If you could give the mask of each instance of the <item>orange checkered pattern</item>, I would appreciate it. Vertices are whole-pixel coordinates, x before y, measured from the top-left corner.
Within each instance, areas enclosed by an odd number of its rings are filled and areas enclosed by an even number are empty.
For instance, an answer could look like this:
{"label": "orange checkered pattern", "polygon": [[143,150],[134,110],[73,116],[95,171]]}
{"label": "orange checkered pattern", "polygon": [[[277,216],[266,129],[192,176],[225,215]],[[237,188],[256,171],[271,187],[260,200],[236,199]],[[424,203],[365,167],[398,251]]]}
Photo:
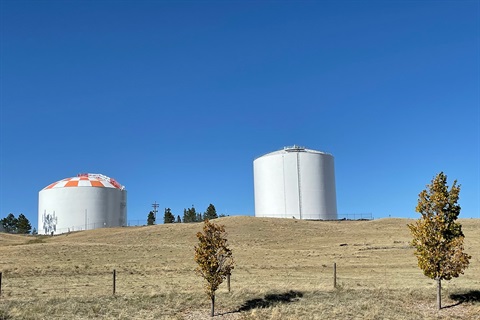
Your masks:
{"label": "orange checkered pattern", "polygon": [[77,177],[67,178],[56,182],[51,184],[42,190],[50,189],[68,187],[98,187],[115,188],[120,189],[118,185],[113,184],[108,181],[99,178],[88,176],[79,176]]}

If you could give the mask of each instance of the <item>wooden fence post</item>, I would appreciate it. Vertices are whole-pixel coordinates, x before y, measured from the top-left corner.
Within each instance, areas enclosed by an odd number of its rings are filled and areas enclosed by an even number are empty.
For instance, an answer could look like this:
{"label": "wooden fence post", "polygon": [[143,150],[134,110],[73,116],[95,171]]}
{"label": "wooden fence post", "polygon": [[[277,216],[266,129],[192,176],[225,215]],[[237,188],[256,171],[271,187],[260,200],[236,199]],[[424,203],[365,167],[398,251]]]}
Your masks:
{"label": "wooden fence post", "polygon": [[227,276],[227,282],[228,292],[230,292],[230,273],[228,273]]}
{"label": "wooden fence post", "polygon": [[113,273],[113,295],[115,295],[116,291],[116,271],[114,268]]}
{"label": "wooden fence post", "polygon": [[336,263],[334,263],[333,268],[334,282],[333,280],[334,288],[336,288]]}

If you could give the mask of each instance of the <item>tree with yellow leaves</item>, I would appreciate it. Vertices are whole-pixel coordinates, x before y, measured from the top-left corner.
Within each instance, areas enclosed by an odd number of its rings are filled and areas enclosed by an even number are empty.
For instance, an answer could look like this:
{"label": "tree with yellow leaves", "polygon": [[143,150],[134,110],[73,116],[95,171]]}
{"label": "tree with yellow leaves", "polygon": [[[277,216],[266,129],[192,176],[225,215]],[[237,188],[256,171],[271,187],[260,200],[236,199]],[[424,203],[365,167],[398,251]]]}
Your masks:
{"label": "tree with yellow leaves", "polygon": [[214,315],[215,293],[220,285],[231,272],[234,268],[234,262],[231,249],[228,248],[225,236],[225,229],[223,225],[211,224],[208,219],[204,221],[203,232],[198,232],[197,235],[199,242],[197,246],[195,246],[195,258],[194,258],[198,265],[196,269],[197,274],[201,275],[206,280],[205,291],[211,300],[211,317],[215,316]]}
{"label": "tree with yellow leaves", "polygon": [[448,188],[446,175],[441,171],[432,181],[419,195],[416,211],[421,214],[421,218],[408,226],[413,237],[411,244],[415,249],[415,254],[418,260],[418,265],[427,277],[436,280],[437,284],[437,306],[440,311],[441,307],[441,280],[450,280],[454,277],[458,277],[468,267],[470,256],[464,252],[464,235],[461,228],[461,224],[456,221],[460,212],[461,208],[457,203],[459,198],[460,187],[455,180],[449,191]]}

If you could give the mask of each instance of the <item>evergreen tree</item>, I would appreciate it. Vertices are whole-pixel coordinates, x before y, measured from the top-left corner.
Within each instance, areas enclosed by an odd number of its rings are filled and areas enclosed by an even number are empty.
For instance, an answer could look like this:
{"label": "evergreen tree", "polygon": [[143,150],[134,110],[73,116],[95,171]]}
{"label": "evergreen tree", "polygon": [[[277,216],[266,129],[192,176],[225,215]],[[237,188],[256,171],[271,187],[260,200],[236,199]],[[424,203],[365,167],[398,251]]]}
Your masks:
{"label": "evergreen tree", "polygon": [[173,214],[171,213],[171,209],[169,208],[165,208],[164,217],[164,224],[170,223],[174,223],[175,222],[175,218]]}
{"label": "evergreen tree", "polygon": [[449,280],[462,274],[464,269],[468,267],[470,256],[464,252],[463,242],[464,238],[460,223],[456,222],[461,209],[457,202],[459,198],[460,187],[455,180],[449,191],[448,188],[446,175],[441,171],[432,181],[419,195],[416,211],[421,214],[421,218],[414,223],[408,225],[413,237],[411,244],[415,249],[415,254],[418,260],[418,265],[427,277],[436,280],[437,284],[437,308],[441,310],[441,280]]}
{"label": "evergreen tree", "polygon": [[206,219],[210,220],[218,218],[216,210],[214,205],[212,204],[210,204],[207,209],[204,215],[204,219]]}
{"label": "evergreen tree", "polygon": [[2,225],[5,232],[10,233],[15,233],[17,232],[17,228],[18,222],[17,218],[15,218],[14,214],[10,213],[7,217],[0,220],[0,224]]}
{"label": "evergreen tree", "polygon": [[176,223],[182,223],[182,221],[180,215],[177,215],[177,218]]}
{"label": "evergreen tree", "polygon": [[192,204],[192,208],[184,209],[184,211],[183,222],[186,223],[196,222],[198,217],[195,209],[193,205]]}
{"label": "evergreen tree", "polygon": [[22,234],[29,234],[32,228],[30,223],[28,219],[22,214],[20,214],[17,220],[17,233]]}
{"label": "evergreen tree", "polygon": [[35,227],[34,227],[32,231],[32,235],[37,235],[38,233]]}
{"label": "evergreen tree", "polygon": [[153,211],[150,211],[147,218],[147,225],[154,225],[155,223],[155,215]]}

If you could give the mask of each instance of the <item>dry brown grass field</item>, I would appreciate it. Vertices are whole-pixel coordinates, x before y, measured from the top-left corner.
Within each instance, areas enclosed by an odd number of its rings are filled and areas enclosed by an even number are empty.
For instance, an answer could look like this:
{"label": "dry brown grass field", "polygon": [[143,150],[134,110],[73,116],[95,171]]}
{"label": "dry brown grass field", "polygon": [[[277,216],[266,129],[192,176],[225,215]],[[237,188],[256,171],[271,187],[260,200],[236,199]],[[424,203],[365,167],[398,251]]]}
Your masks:
{"label": "dry brown grass field", "polygon": [[[443,283],[443,310],[437,311],[435,307],[435,283],[423,275],[408,243],[411,238],[406,224],[412,221],[405,219],[383,219],[371,221],[307,221],[245,217],[226,217],[214,221],[225,225],[236,263],[231,282],[231,292],[227,291],[225,283],[217,292],[216,319],[480,319],[480,219],[461,219],[465,236],[465,249],[472,257],[469,267],[461,277]],[[196,232],[201,231],[202,223],[104,229],[79,232],[50,237],[0,234],[0,270],[3,274],[2,293],[0,300],[0,320],[11,319],[209,319],[209,301],[203,291],[203,280],[193,273],[195,267],[193,247],[196,243]],[[116,295],[112,294],[112,270],[117,272]],[[333,262],[337,264],[337,289],[333,289]]]}

